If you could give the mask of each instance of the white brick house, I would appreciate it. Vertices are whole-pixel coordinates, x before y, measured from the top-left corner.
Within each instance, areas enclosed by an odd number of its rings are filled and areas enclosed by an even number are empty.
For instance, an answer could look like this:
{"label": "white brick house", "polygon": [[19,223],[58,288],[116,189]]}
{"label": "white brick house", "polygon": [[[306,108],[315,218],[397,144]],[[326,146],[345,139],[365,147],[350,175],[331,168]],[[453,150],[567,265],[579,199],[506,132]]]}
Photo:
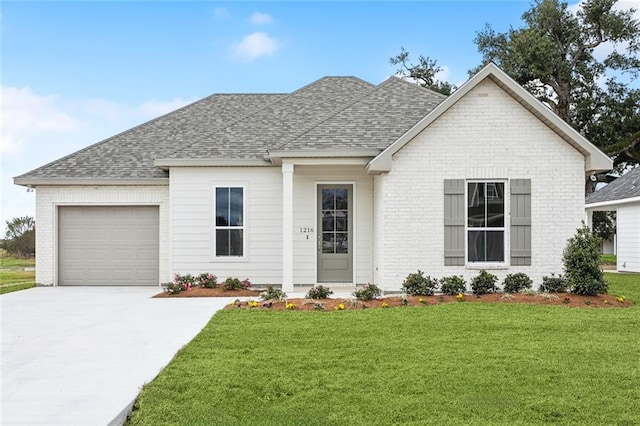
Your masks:
{"label": "white brick house", "polygon": [[584,181],[590,173],[611,169],[611,160],[546,108],[493,64],[489,64],[448,98],[394,78],[375,86],[353,77],[327,77],[286,95],[214,95],[16,178],[14,183],[37,188],[37,282],[42,285],[154,285],[171,280],[173,274],[211,272],[224,279],[228,276],[248,277],[257,285],[280,284],[287,291],[320,283],[347,287],[373,282],[387,291],[398,291],[405,276],[419,269],[435,277],[462,275],[468,279],[487,268],[502,279],[507,273],[526,272],[538,286],[543,275],[562,271],[561,254],[566,242],[584,218]]}

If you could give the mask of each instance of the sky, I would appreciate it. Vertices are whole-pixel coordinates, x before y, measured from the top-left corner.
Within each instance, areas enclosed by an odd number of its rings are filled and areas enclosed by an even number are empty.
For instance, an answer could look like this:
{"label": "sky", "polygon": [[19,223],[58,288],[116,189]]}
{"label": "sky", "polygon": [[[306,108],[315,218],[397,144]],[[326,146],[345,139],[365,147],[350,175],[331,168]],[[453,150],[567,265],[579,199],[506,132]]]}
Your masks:
{"label": "sky", "polygon": [[[467,71],[479,65],[481,58],[472,39],[488,23],[499,33],[521,25],[521,15],[530,8],[530,1],[433,1],[389,2],[367,1],[339,2],[289,1],[278,2],[150,1],[79,2],[4,1],[0,10],[0,95],[2,118],[0,133],[1,176],[0,185],[2,235],[6,220],[21,216],[35,216],[35,193],[14,184],[12,178],[213,93],[288,93],[326,75],[354,75],[376,85],[397,71],[388,61],[404,47],[416,60],[419,54],[436,59],[442,68],[440,78],[459,85],[468,78]],[[628,0],[622,7],[636,6],[640,0]]]}

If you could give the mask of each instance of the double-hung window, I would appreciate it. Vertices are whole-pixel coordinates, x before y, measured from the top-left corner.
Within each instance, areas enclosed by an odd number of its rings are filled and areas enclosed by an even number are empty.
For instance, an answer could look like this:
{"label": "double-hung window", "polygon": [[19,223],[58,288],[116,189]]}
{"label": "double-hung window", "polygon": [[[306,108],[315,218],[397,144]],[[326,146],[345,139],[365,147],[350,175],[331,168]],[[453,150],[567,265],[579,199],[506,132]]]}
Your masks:
{"label": "double-hung window", "polygon": [[499,263],[505,261],[505,182],[467,182],[467,262],[492,262]]}
{"label": "double-hung window", "polygon": [[240,257],[244,256],[244,187],[216,187],[215,192],[215,257]]}

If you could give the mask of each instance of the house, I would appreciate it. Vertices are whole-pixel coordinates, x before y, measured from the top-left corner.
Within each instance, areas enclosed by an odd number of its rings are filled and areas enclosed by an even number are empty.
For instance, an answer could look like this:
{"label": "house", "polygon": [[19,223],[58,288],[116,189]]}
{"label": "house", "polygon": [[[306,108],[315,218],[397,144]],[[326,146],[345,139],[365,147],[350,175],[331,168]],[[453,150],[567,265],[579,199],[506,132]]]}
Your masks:
{"label": "house", "polygon": [[257,285],[276,284],[286,291],[322,283],[346,288],[373,282],[387,291],[399,290],[406,275],[419,269],[435,277],[462,275],[468,280],[484,268],[503,278],[509,273],[526,272],[538,286],[543,275],[562,271],[562,250],[584,217],[584,177],[613,167],[611,160],[494,65],[490,63],[448,98],[393,77],[376,86],[354,77],[325,77],[289,94],[243,94],[213,95],[15,178],[15,184],[36,188],[37,246],[37,282],[41,285],[155,285],[172,280],[173,274],[211,272],[220,277],[248,277]]}
{"label": "house", "polygon": [[593,211],[616,211],[616,236],[617,272],[640,272],[640,167],[637,167],[586,197],[586,209],[590,224]]}

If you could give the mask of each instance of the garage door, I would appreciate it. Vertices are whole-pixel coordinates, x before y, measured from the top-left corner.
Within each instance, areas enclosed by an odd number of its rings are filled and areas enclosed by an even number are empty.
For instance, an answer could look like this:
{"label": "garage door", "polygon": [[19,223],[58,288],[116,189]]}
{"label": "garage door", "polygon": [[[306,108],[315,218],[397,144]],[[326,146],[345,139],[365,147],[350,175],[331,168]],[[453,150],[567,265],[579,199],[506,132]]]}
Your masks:
{"label": "garage door", "polygon": [[60,206],[58,212],[58,285],[158,285],[159,255],[159,211],[157,206]]}

